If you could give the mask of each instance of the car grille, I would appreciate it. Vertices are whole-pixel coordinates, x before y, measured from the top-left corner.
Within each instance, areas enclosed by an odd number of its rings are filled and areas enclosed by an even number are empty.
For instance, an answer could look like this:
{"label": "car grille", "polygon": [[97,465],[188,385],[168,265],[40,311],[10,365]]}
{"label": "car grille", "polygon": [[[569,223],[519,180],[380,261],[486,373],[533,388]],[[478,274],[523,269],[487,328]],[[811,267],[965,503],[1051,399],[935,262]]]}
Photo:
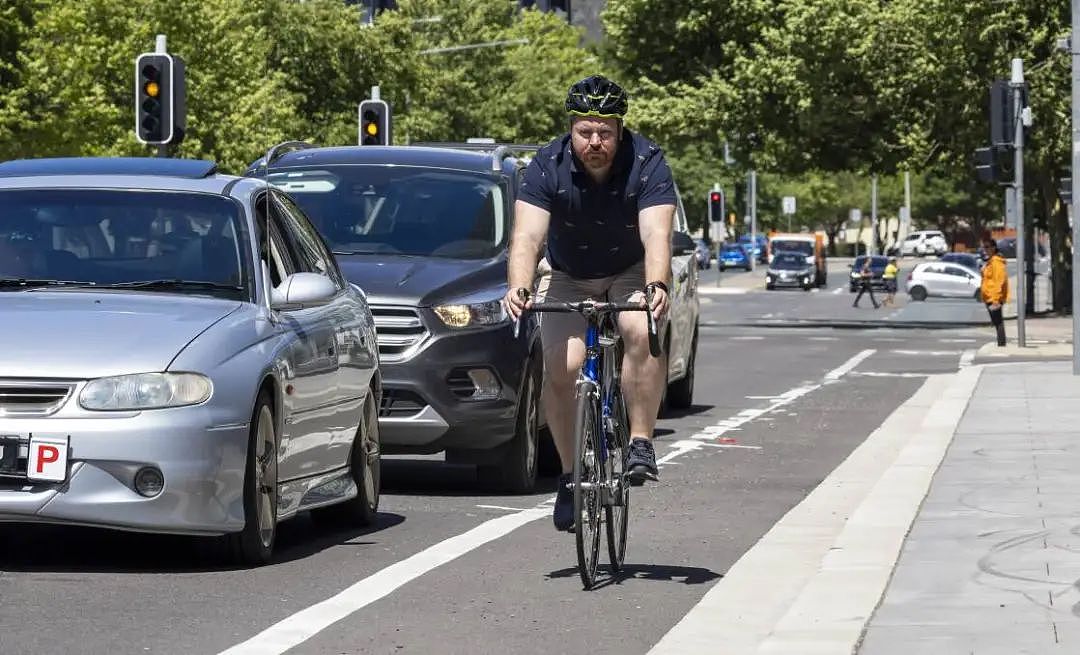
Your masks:
{"label": "car grille", "polygon": [[70,383],[52,382],[14,381],[6,381],[0,380],[0,416],[45,416],[53,413],[61,407],[73,391],[75,385]]}
{"label": "car grille", "polygon": [[27,478],[28,446],[29,440],[21,437],[0,435],[0,486],[9,483],[25,482]]}
{"label": "car grille", "polygon": [[446,381],[451,392],[456,396],[460,398],[470,398],[476,391],[476,387],[472,380],[465,369],[454,369],[448,376]]}
{"label": "car grille", "polygon": [[405,307],[372,306],[371,310],[374,318],[381,361],[391,362],[404,360],[413,354],[418,347],[428,338],[429,334],[416,309]]}
{"label": "car grille", "polygon": [[421,396],[411,391],[396,389],[384,389],[380,406],[379,416],[386,418],[404,418],[416,415],[427,405]]}

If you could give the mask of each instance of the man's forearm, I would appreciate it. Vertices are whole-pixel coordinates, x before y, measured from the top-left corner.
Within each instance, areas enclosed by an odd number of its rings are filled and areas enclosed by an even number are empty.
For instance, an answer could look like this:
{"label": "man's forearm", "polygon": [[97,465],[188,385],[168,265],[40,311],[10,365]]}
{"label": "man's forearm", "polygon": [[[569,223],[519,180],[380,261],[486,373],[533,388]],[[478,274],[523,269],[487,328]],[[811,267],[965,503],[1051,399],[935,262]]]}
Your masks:
{"label": "man's forearm", "polygon": [[536,270],[543,241],[527,235],[515,235],[515,240],[510,250],[508,265],[508,285],[511,289],[523,287],[531,290],[536,274]]}
{"label": "man's forearm", "polygon": [[671,250],[670,235],[655,234],[650,236],[645,246],[645,270],[646,282],[661,281],[670,288],[671,284]]}

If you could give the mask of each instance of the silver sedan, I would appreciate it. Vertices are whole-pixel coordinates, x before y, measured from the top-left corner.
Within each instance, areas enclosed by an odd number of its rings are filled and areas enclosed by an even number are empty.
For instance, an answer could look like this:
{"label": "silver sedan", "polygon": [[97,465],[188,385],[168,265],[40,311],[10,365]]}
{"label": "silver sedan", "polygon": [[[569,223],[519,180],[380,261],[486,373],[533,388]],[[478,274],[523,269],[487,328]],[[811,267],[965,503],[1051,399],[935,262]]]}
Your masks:
{"label": "silver sedan", "polygon": [[257,566],[270,560],[278,522],[310,508],[320,515],[362,524],[372,522],[379,502],[379,375],[374,324],[362,291],[346,282],[318,233],[287,195],[256,180],[219,175],[211,163],[193,160],[91,158],[17,161],[0,164],[0,388],[0,521],[61,523],[150,532],[216,536],[237,561]]}

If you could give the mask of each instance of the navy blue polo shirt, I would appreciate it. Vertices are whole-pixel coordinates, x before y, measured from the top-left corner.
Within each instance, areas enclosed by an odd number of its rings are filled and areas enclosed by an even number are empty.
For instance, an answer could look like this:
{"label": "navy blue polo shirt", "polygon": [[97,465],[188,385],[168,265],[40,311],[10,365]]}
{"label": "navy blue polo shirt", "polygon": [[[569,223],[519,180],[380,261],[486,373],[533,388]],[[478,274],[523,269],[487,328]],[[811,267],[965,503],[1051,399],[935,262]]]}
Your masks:
{"label": "navy blue polo shirt", "polygon": [[671,171],[660,148],[647,139],[625,128],[607,180],[601,184],[595,183],[573,153],[570,133],[565,134],[540,149],[525,170],[519,189],[519,199],[549,212],[551,218],[547,244],[547,257],[553,269],[563,272],[575,279],[595,279],[619,274],[644,259],[644,249],[640,236],[638,215],[641,210],[658,205],[675,205],[677,201]]}

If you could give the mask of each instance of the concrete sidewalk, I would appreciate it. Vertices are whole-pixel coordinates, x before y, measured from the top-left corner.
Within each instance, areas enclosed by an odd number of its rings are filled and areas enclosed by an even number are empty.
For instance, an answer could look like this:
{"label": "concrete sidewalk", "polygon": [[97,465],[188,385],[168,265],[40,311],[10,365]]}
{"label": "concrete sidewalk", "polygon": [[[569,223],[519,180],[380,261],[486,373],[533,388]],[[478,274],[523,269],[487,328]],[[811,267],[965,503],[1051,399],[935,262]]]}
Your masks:
{"label": "concrete sidewalk", "polygon": [[1071,360],[1073,354],[1072,337],[1072,317],[1029,317],[1025,322],[1025,333],[1028,347],[1020,348],[1017,342],[1017,326],[1015,321],[1006,321],[1007,346],[1003,347],[996,346],[996,337],[993,327],[988,327],[979,331],[988,342],[980,347],[976,355],[975,363],[993,363],[1007,361]]}
{"label": "concrete sidewalk", "polygon": [[922,653],[938,655],[1080,653],[1080,589],[1080,377],[1073,377],[1068,363],[1042,362],[985,367],[945,456],[905,542],[888,587],[866,629],[858,653],[862,655],[892,655]]}

